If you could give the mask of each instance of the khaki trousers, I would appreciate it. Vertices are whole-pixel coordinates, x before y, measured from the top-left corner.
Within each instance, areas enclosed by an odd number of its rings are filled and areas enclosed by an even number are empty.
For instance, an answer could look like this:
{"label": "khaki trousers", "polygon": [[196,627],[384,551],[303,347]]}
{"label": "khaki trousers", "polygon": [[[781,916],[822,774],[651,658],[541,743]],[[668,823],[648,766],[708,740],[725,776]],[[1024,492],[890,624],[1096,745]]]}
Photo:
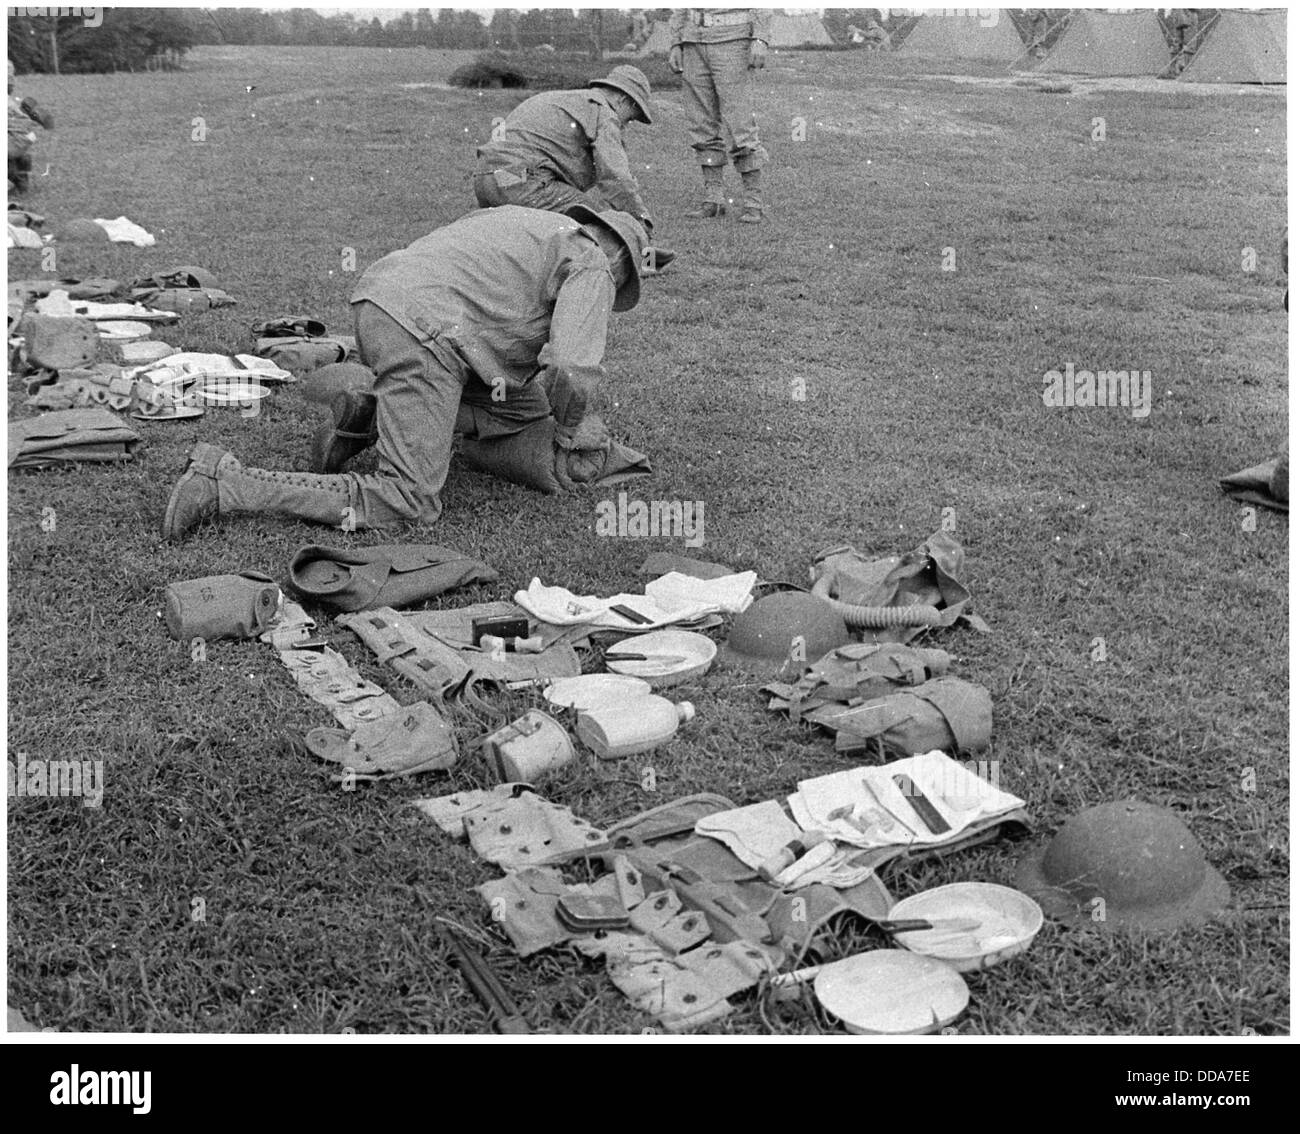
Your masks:
{"label": "khaki trousers", "polygon": [[474,178],[474,191],[479,207],[494,207],[506,204],[555,212],[563,212],[573,204],[584,204],[598,212],[613,209],[627,211],[627,202],[604,194],[599,184],[584,192],[562,181],[533,177],[502,187],[493,172],[476,174]]}
{"label": "khaki trousers", "polygon": [[487,438],[514,435],[551,412],[544,390],[536,380],[499,402],[493,402],[491,389],[474,376],[449,347],[439,342],[423,344],[376,305],[365,301],[354,305],[355,330],[361,358],[378,376],[375,388],[378,467],[373,475],[348,474],[356,484],[353,494],[357,528],[382,527],[410,521],[433,523],[442,512],[440,493],[446,481],[454,437]]}
{"label": "khaki trousers", "polygon": [[702,166],[725,166],[728,156],[739,172],[762,169],[769,155],[760,142],[754,107],[753,85],[748,65],[751,40],[738,39],[716,44],[687,43],[683,45],[682,93],[691,143]]}

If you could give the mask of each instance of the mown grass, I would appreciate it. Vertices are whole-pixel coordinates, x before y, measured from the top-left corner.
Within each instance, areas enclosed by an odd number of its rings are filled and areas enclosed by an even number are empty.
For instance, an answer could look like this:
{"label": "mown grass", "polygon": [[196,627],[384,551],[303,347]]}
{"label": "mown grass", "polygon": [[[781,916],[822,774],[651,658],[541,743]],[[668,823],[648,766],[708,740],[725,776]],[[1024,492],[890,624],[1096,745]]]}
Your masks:
{"label": "mown grass", "polygon": [[[1061,94],[936,79],[899,60],[856,53],[776,53],[761,80],[771,216],[762,228],[678,221],[697,191],[679,105],[661,97],[655,127],[629,131],[630,152],[677,263],[611,331],[608,418],[620,436],[652,455],[656,472],[633,496],[705,503],[705,555],[779,579],[803,579],[812,553],[841,541],[884,554],[912,547],[952,508],[978,606],[994,633],[945,635],[962,674],[992,689],[1002,784],[1024,798],[1044,834],[1084,807],[1131,794],[1178,810],[1234,889],[1224,922],[1151,939],[1049,924],[1025,957],[975,978],[961,1033],[1223,1034],[1288,1032],[1287,522],[1268,513],[1248,519],[1218,492],[1216,477],[1274,453],[1285,434],[1286,344],[1278,254],[1286,194],[1282,97],[1088,90]],[[9,478],[9,757],[105,759],[107,790],[100,810],[69,800],[9,800],[9,977],[11,1002],[39,1025],[75,1031],[483,1031],[486,1017],[439,953],[412,886],[478,935],[534,1026],[607,1034],[646,1027],[593,964],[556,954],[517,960],[486,927],[473,888],[492,872],[403,804],[488,781],[473,755],[450,775],[341,793],[296,741],[328,715],[298,694],[268,647],[216,643],[201,664],[166,636],[155,614],[168,581],[251,566],[282,576],[292,549],[307,541],[386,542],[269,520],[229,522],[174,548],[157,541],[156,521],[195,438],[227,444],[249,463],[304,468],[313,411],[290,389],[250,420],[216,409],[195,422],[143,425],[150,448],[132,465]],[[433,52],[204,49],[186,74],[30,79],[27,89],[60,116],[60,131],[43,143],[33,207],[54,217],[128,215],[159,235],[157,249],[60,249],[58,274],[132,276],[173,261],[208,265],[240,306],[191,317],[167,339],[183,349],[242,350],[250,322],[283,312],[312,313],[347,331],[350,249],[357,268],[468,210],[474,145],[523,94],[442,89],[459,57]],[[754,688],[719,670],[688,691],[699,717],[654,759],[657,792],[645,794],[629,764],[576,765],[547,791],[597,824],[702,789],[757,802],[840,765],[829,742],[768,714]],[[438,527],[401,533],[478,553],[502,571],[500,588],[448,596],[449,605],[508,594],[536,574],[585,592],[627,588],[646,553],[681,543],[596,538],[594,497],[547,498],[454,467]],[[1152,371],[1154,407],[1141,422],[1121,410],[1045,409],[1041,376],[1065,364]],[[1022,847],[1000,843],[890,877],[896,896],[955,879],[1011,882]],[[418,697],[345,639],[340,648],[406,702]],[[779,1031],[812,1032],[816,1018],[788,1006],[767,1012]],[[717,1031],[765,1030],[750,999]],[[41,274],[34,253],[13,252],[10,275]],[[493,723],[458,718],[464,743]],[[1242,272],[1244,247],[1258,249],[1258,270]]]}
{"label": "mown grass", "polygon": [[612,63],[630,64],[641,70],[654,90],[678,89],[681,80],[668,67],[664,57],[620,56],[599,60],[586,56],[539,51],[519,52],[490,51],[478,55],[452,72],[448,79],[451,86],[465,88],[549,90],[584,88],[591,80],[608,74]]}

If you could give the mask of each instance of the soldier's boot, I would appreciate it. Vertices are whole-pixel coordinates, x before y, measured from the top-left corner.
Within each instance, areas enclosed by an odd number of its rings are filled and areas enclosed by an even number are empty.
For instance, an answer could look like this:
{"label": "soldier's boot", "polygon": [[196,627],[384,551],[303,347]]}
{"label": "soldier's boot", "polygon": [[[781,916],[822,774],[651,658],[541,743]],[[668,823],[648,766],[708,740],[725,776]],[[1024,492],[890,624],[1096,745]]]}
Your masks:
{"label": "soldier's boot", "polygon": [[201,441],[191,451],[189,465],[174,486],[162,521],[161,534],[166,541],[178,541],[201,523],[243,513],[258,513],[290,516],[354,530],[358,527],[352,506],[351,481],[349,477],[280,472],[245,467],[228,451]]}
{"label": "soldier's boot", "polygon": [[8,180],[14,192],[19,194],[28,192],[30,185],[30,173],[32,166],[32,161],[30,155],[22,155],[8,159]]}
{"label": "soldier's boot", "polygon": [[332,425],[323,426],[314,437],[310,465],[315,473],[335,474],[352,458],[375,443],[378,437],[375,423],[376,401],[374,394],[363,390],[345,390],[336,395],[331,402]]}
{"label": "soldier's boot", "polygon": [[743,211],[740,219],[741,223],[752,224],[762,223],[764,209],[763,204],[761,182],[761,170],[755,169],[742,172],[743,200]]}
{"label": "soldier's boot", "polygon": [[725,216],[726,210],[724,191],[724,166],[706,165],[701,167],[704,181],[704,200],[698,209],[689,211],[686,215],[688,219],[713,219]]}

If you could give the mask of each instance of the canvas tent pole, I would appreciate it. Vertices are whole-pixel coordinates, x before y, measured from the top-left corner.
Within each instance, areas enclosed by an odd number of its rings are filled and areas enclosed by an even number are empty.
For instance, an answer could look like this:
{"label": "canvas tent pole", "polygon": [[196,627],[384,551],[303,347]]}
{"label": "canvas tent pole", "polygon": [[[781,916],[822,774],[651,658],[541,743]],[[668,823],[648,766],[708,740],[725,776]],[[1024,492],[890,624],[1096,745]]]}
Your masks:
{"label": "canvas tent pole", "polygon": [[889,35],[888,46],[890,50],[896,50],[904,44],[907,38],[919,23],[921,18],[917,16],[910,19],[897,27],[894,32]]}
{"label": "canvas tent pole", "polygon": [[[1042,43],[1046,43],[1058,29],[1064,28],[1070,20],[1073,13],[1069,12],[1050,26],[1044,34]],[[1033,49],[1031,45],[1025,52],[1009,65],[1009,70],[1014,71],[1021,70],[1024,65],[1028,63],[1030,57],[1037,58],[1033,56]]]}
{"label": "canvas tent pole", "polygon": [[1175,70],[1183,54],[1192,55],[1202,46],[1202,42],[1212,28],[1217,25],[1220,15],[1220,11],[1216,11],[1198,30],[1192,41],[1193,51],[1181,53],[1172,57],[1169,64],[1156,78],[1163,79],[1174,79],[1179,72]]}

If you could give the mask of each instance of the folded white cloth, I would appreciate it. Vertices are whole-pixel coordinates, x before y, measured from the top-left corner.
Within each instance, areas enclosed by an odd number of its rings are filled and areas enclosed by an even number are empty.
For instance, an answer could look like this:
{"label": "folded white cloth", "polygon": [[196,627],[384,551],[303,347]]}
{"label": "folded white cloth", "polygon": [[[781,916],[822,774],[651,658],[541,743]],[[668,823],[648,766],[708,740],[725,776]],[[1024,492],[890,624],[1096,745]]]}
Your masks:
{"label": "folded white cloth", "polygon": [[9,224],[7,228],[7,247],[40,248],[44,246],[41,236],[34,231],[26,227]]}
{"label": "folded white cloth", "polygon": [[66,290],[54,289],[47,295],[37,300],[34,307],[38,314],[63,317],[82,317],[94,320],[113,320],[150,318],[174,321],[176,317],[174,313],[131,302],[106,303],[71,299]]}
{"label": "folded white cloth", "polygon": [[661,606],[669,609],[692,603],[704,603],[712,605],[716,611],[734,614],[742,613],[753,601],[753,589],[757,582],[757,573],[749,571],[708,579],[697,578],[673,571],[646,584],[644,592]]}
{"label": "folded white cloth", "polygon": [[243,381],[254,379],[260,382],[290,382],[295,380],[293,373],[277,367],[269,360],[257,356],[243,354],[232,357],[219,354],[196,352],[177,352],[133,370],[129,374],[152,382],[157,385],[179,382],[216,379],[232,379]]}
{"label": "folded white cloth", "polygon": [[[948,841],[977,821],[1024,807],[1024,801],[991,785],[943,752],[937,750],[878,766],[859,767],[800,782],[798,791],[788,798],[791,814],[803,829],[823,831],[839,841],[865,848],[919,843],[930,844]],[[949,829],[937,834],[930,832],[892,777],[907,775],[947,824]],[[847,814],[832,819],[832,814],[847,809]]]}
{"label": "folded white cloth", "polygon": [[[695,619],[718,611],[715,605],[699,602],[677,602],[669,596],[663,604],[647,595],[621,594],[606,598],[576,595],[566,588],[544,585],[535,577],[527,589],[515,592],[514,601],[538,620],[555,625],[588,625],[623,630],[647,630]],[[623,605],[648,619],[646,623],[638,623],[611,610],[614,605]]]}
{"label": "folded white cloth", "polygon": [[139,247],[147,247],[156,244],[155,237],[142,227],[123,216],[111,220],[100,218],[94,218],[94,222],[104,229],[111,241],[129,243]]}
{"label": "folded white cloth", "polygon": [[[695,832],[723,843],[742,862],[756,869],[803,833],[800,827],[786,815],[779,802],[769,800],[760,803],[712,814],[696,821]],[[836,848],[834,856],[823,863],[798,875],[787,888],[796,889],[816,883],[845,888],[859,884],[874,872],[869,868],[851,867],[846,861],[857,849]]]}

